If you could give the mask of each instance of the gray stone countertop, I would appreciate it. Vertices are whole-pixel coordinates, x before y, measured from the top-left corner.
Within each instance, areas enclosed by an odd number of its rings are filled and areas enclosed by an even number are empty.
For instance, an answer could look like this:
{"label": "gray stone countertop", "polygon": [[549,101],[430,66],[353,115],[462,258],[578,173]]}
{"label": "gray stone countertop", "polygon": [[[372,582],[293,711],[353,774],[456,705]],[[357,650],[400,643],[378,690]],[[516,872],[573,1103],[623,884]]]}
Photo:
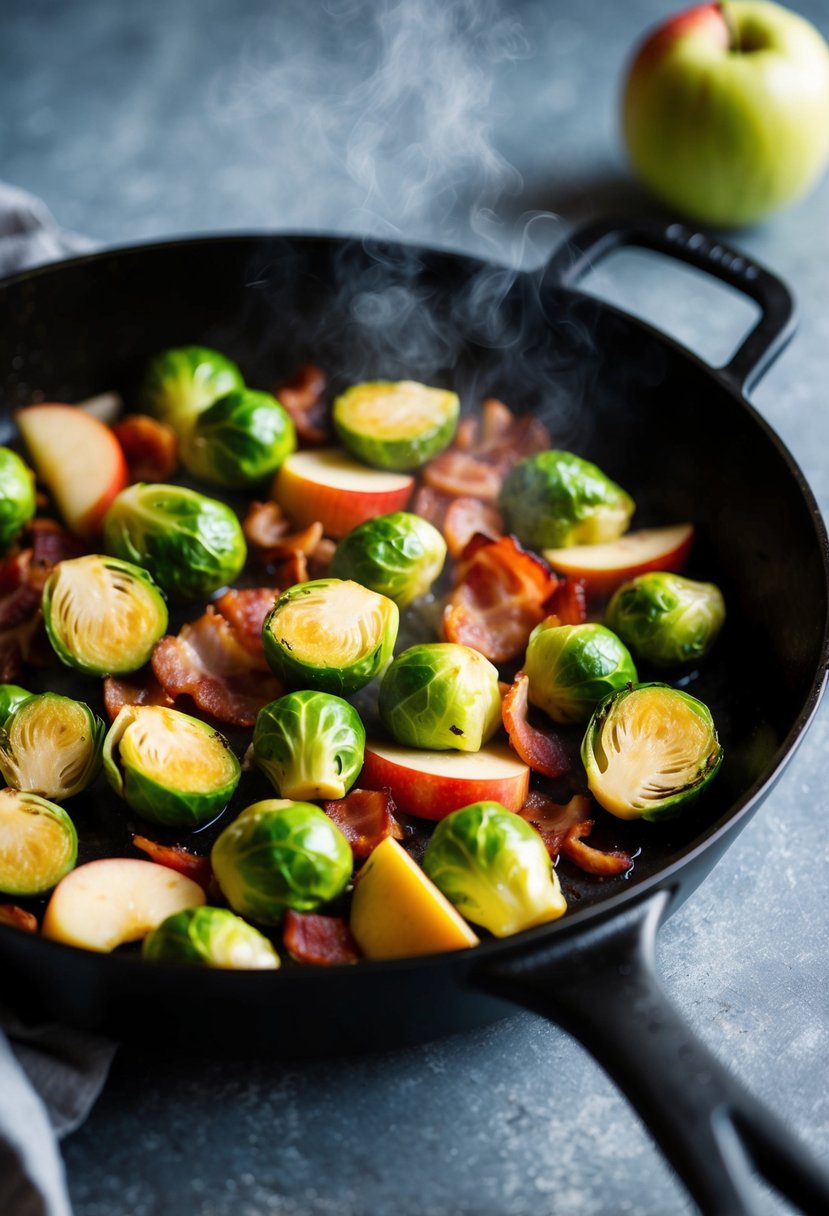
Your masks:
{"label": "gray stone countertop", "polygon": [[[621,69],[640,32],[677,6],[662,0],[496,3],[492,0],[420,0],[410,3],[144,0],[118,6],[103,0],[29,0],[2,5],[0,49],[0,174],[43,197],[60,223],[110,245],[184,232],[276,228],[382,233],[529,263],[540,260],[572,225],[601,214],[659,214],[628,176],[616,127]],[[122,1049],[105,1091],[87,1124],[63,1146],[76,1216],[364,1216],[509,1216],[685,1213],[690,1203],[629,1107],[590,1058],[560,1030],[527,1013],[483,1030],[381,1057],[289,1066],[152,1058],[135,1046]],[[737,842],[660,934],[659,963],[667,990],[704,1042],[825,1161],[829,1148],[829,904],[826,899],[829,835],[826,805],[829,706],[824,705],[787,772]],[[791,283],[802,309],[798,334],[752,396],[799,461],[824,511],[829,505],[829,303],[829,179],[809,197],[760,227],[728,238]],[[597,273],[595,289],[658,321],[708,358],[723,360],[747,326],[745,311],[724,289],[622,261]],[[799,7],[829,37],[826,0],[800,0]],[[789,1210],[764,1192],[762,1211]]]}

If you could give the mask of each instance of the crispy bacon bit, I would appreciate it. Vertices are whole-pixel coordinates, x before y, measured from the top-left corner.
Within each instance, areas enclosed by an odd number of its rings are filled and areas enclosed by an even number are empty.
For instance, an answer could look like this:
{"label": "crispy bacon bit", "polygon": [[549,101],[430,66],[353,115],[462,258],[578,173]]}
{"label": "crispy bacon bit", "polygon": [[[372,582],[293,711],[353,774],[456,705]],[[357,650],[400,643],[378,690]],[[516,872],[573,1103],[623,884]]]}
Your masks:
{"label": "crispy bacon bit", "polygon": [[329,437],[328,414],[324,398],[326,387],[326,377],[321,369],[313,365],[305,365],[298,370],[291,380],[276,387],[274,394],[291,416],[301,443],[310,446],[325,444]]}
{"label": "crispy bacon bit", "polygon": [[319,965],[353,964],[359,961],[361,953],[346,922],[341,918],[308,913],[302,913],[289,909],[285,914],[283,922],[283,942],[290,955],[299,963]]}
{"label": "crispy bacon bit", "polygon": [[141,835],[132,835],[132,846],[148,855],[153,861],[176,871],[195,881],[207,892],[211,890],[213,879],[213,873],[210,857],[200,856],[179,845],[164,845]]}
{"label": "crispy bacon bit", "polygon": [[439,529],[443,529],[446,513],[453,500],[452,496],[443,493],[428,485],[420,485],[417,489],[410,508],[412,512],[422,517]]}
{"label": "crispy bacon bit", "polygon": [[145,668],[126,677],[117,677],[109,676],[104,679],[103,692],[104,705],[109,718],[113,720],[124,705],[157,705],[172,707],[174,703],[172,699],[165,691],[149,668]]}
{"label": "crispy bacon bit", "polygon": [[8,925],[30,933],[36,933],[38,929],[38,922],[33,913],[13,904],[0,904],[0,924]]}
{"label": "crispy bacon bit", "polygon": [[166,482],[178,468],[178,441],[175,433],[169,425],[145,414],[130,414],[113,426],[113,432],[121,447],[128,466],[130,482]]}
{"label": "crispy bacon bit", "polygon": [[587,621],[587,593],[585,580],[573,577],[563,577],[546,602],[545,607],[547,613],[556,618],[558,625],[577,625]]}
{"label": "crispy bacon bit", "polygon": [[37,518],[31,520],[27,526],[26,535],[31,547],[33,565],[37,567],[47,567],[48,571],[59,562],[80,556],[86,552],[85,547],[80,539],[50,518]]}
{"label": "crispy bacon bit", "polygon": [[551,798],[537,790],[531,790],[524,806],[518,813],[538,830],[551,857],[556,858],[561,851],[564,840],[574,826],[590,820],[591,808],[590,799],[582,795],[575,795],[564,805],[555,803]]}
{"label": "crispy bacon bit", "polygon": [[289,557],[272,568],[275,580],[281,588],[287,588],[308,580],[309,576],[308,569],[308,559],[303,551],[295,551]]}
{"label": "crispy bacon bit", "polygon": [[552,726],[544,731],[531,725],[528,720],[528,695],[529,679],[523,672],[519,672],[502,702],[502,719],[511,745],[521,758],[533,771],[552,778],[557,777],[569,771],[571,767],[570,755]]}
{"label": "crispy bacon bit", "polygon": [[330,564],[336,550],[336,541],[323,536],[312,553],[308,555],[308,574],[310,578],[322,578],[327,576]]}
{"label": "crispy bacon bit", "polygon": [[460,557],[471,538],[476,535],[493,539],[497,539],[504,534],[503,518],[497,508],[476,498],[468,496],[462,496],[452,500],[445,513],[442,529],[450,555],[456,559]]}
{"label": "crispy bacon bit", "polygon": [[261,587],[244,589],[230,589],[215,601],[213,606],[229,623],[236,639],[251,654],[258,657],[263,655],[261,636],[264,621],[274,604],[279,594],[278,588]]}
{"label": "crispy bacon bit", "polygon": [[340,828],[351,846],[355,857],[364,859],[387,835],[401,841],[404,837],[403,829],[394,816],[396,806],[388,789],[374,790],[353,789],[345,798],[323,802],[322,809]]}
{"label": "crispy bacon bit", "polygon": [[517,417],[500,401],[491,397],[483,403],[480,419],[468,417],[460,423],[451,449],[437,456],[424,467],[423,476],[427,485],[448,496],[470,496],[493,503],[497,498],[505,476],[519,460],[550,447],[551,441],[546,427],[531,415]]}
{"label": "crispy bacon bit", "polygon": [[174,699],[188,694],[202,711],[224,723],[249,727],[254,725],[258,712],[264,705],[280,696],[283,690],[278,680],[268,670],[264,660],[255,656],[239,641],[227,619],[210,608],[198,620],[183,627],[177,637],[167,636],[156,643],[151,660],[154,674],[168,695]]}
{"label": "crispy bacon bit", "polygon": [[257,551],[271,549],[289,532],[292,526],[279,505],[274,500],[264,501],[251,501],[242,525],[246,541],[252,549]]}
{"label": "crispy bacon bit", "polygon": [[41,606],[42,590],[53,567],[59,561],[78,556],[84,552],[81,542],[51,519],[36,519],[29,522],[21,538],[29,545],[9,554],[0,564],[0,682],[10,682],[19,678],[26,663],[39,666],[47,665],[54,657],[43,628]]}
{"label": "crispy bacon bit", "polygon": [[423,479],[428,486],[451,497],[469,496],[493,503],[498,499],[504,477],[498,468],[485,462],[469,452],[451,449],[438,455],[424,466]]}
{"label": "crispy bacon bit", "polygon": [[600,876],[617,876],[628,872],[633,867],[633,860],[630,855],[620,850],[615,850],[604,852],[584,843],[582,838],[589,835],[594,825],[593,819],[589,819],[571,826],[561,846],[562,855],[586,872]]}
{"label": "crispy bacon bit", "polygon": [[[461,564],[459,581],[451,594],[444,614],[443,629],[446,640],[471,646],[493,662],[498,663],[514,658],[525,649],[530,632],[545,616],[544,604],[556,586],[557,579],[544,562],[522,548],[513,536],[505,536],[496,541],[479,544]],[[468,544],[465,555],[471,550]]]}

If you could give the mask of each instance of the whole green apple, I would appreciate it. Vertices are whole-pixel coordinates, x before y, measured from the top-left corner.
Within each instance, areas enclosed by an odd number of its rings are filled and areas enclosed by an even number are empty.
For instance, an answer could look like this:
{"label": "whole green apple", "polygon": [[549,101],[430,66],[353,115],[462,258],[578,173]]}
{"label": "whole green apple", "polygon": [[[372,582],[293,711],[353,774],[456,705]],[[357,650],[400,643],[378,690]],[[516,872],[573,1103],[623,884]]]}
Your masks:
{"label": "whole green apple", "polygon": [[770,0],[731,0],[697,6],[676,15],[647,36],[629,68],[623,94],[623,128],[631,161],[643,180],[665,203],[692,218],[723,227],[750,224],[807,192],[819,177],[829,156],[829,48],[820,33],[806,20]]}

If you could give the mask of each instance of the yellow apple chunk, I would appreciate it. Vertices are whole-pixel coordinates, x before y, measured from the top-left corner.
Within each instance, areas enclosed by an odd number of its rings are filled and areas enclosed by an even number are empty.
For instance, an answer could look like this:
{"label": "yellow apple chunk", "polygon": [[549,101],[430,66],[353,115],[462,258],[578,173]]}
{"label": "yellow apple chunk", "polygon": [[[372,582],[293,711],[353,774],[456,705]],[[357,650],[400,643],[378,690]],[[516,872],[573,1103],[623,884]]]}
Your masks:
{"label": "yellow apple chunk", "polygon": [[43,923],[43,936],[68,944],[105,953],[124,943],[142,939],[173,913],[205,904],[205,893],[197,883],[166,866],[143,860],[123,858],[110,858],[87,863],[70,872],[55,888],[46,910]]}
{"label": "yellow apple chunk", "polygon": [[353,896],[350,927],[354,937],[366,957],[373,959],[401,958],[459,949],[477,945],[479,940],[467,923],[403,848],[391,837],[387,837],[373,850],[362,871]]}

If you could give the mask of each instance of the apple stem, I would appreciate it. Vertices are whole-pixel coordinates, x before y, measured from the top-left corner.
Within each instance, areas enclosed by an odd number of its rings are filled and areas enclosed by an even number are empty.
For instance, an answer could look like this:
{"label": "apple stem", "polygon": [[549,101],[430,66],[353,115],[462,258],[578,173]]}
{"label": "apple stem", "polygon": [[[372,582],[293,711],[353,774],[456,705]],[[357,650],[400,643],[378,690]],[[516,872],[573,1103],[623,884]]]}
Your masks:
{"label": "apple stem", "polygon": [[729,51],[736,53],[740,53],[742,49],[740,41],[739,30],[730,6],[725,0],[722,0],[717,6],[727,30],[729,38]]}

